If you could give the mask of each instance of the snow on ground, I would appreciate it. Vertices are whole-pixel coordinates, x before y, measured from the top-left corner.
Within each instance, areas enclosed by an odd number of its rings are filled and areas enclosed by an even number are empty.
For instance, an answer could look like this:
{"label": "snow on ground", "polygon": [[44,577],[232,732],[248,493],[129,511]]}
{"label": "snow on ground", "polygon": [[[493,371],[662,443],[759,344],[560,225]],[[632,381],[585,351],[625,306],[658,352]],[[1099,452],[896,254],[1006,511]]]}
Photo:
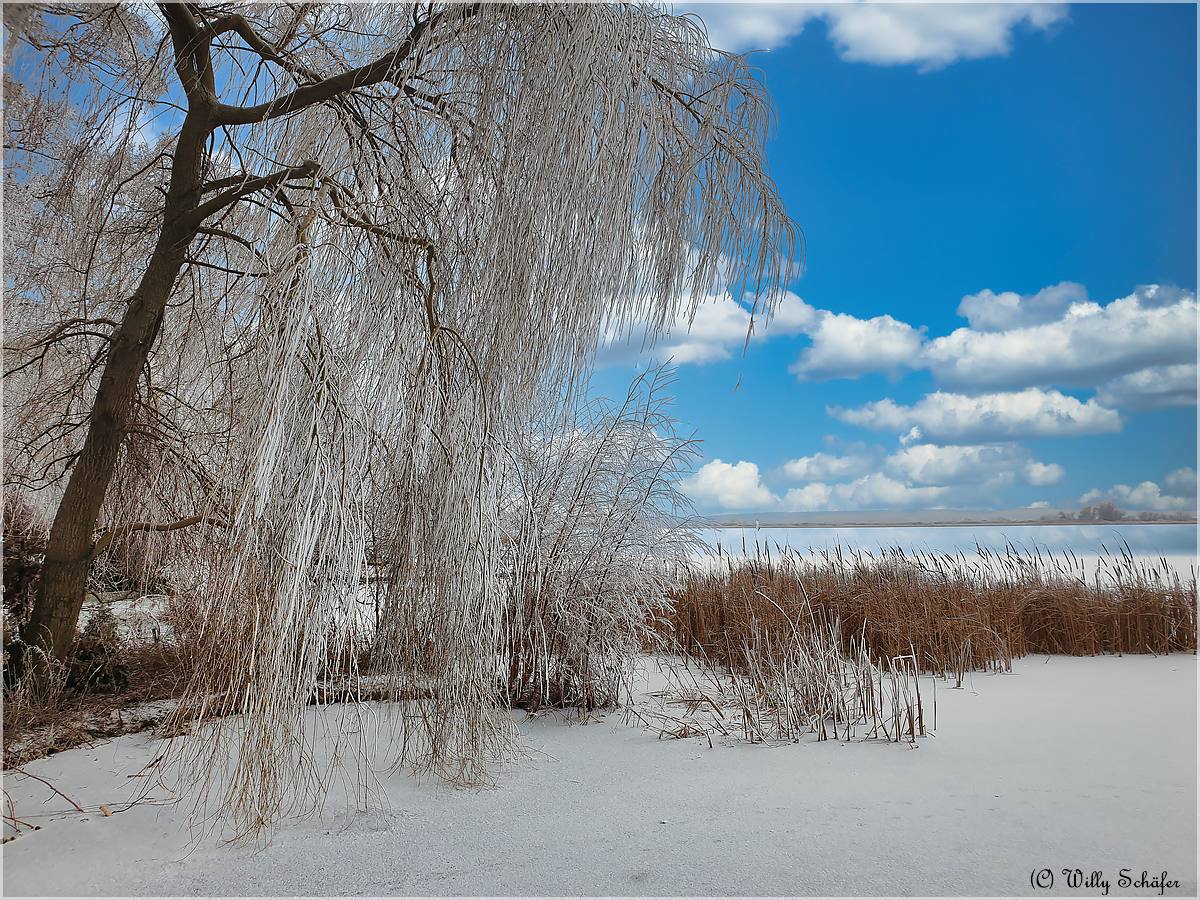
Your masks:
{"label": "snow on ground", "polygon": [[119,812],[138,771],[161,751],[162,742],[139,734],[56,755],[28,766],[89,809],[107,803],[115,815],[79,814],[37,782],[11,774],[4,781],[18,815],[44,826],[2,846],[4,894],[316,895],[387,894],[692,894],[1029,895],[1034,870],[1053,870],[1056,894],[1099,897],[1103,889],[1069,888],[1061,870],[1103,871],[1112,895],[1161,893],[1118,886],[1121,868],[1181,882],[1165,895],[1196,896],[1196,656],[1030,659],[1019,661],[1012,675],[975,675],[967,690],[937,684],[938,733],[915,748],[895,744],[818,742],[772,747],[694,740],[663,740],[610,714],[603,723],[569,727],[544,718],[520,722],[534,755],[509,767],[495,789],[463,790],[400,775],[384,776],[391,806],[386,812],[358,813],[332,800],[323,819],[283,825],[265,848],[208,841],[192,846],[174,805],[141,805]]}

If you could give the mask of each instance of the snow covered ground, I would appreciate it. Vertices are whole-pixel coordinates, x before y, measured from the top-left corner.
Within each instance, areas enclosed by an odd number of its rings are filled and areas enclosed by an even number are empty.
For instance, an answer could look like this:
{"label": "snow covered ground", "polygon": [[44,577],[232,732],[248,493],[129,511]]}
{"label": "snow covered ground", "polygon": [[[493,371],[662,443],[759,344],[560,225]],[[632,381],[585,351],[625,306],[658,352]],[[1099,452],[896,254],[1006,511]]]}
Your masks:
{"label": "snow covered ground", "polygon": [[[1121,887],[1122,868],[1134,879],[1168,874],[1167,896],[1196,896],[1196,657],[1034,658],[1019,661],[1012,675],[976,675],[966,690],[937,685],[938,734],[912,748],[898,744],[814,742],[772,748],[694,739],[665,741],[610,714],[604,723],[568,727],[545,718],[520,723],[535,754],[510,766],[494,790],[459,790],[430,779],[384,776],[391,806],[386,812],[356,813],[334,798],[322,819],[281,826],[265,848],[206,841],[191,845],[176,806],[147,804],[121,810],[139,771],[161,751],[162,743],[140,734],[56,755],[28,766],[91,811],[104,802],[115,814],[79,813],[36,781],[10,774],[4,783],[18,816],[43,826],[2,846],[4,894],[185,894],[313,895],[380,894],[676,894],[1041,895],[1100,896],[1103,888],[1071,887],[1062,870],[1102,871],[1110,894],[1160,895],[1159,888]],[[1056,876],[1053,891],[1033,890],[1030,877],[1046,868]]]}

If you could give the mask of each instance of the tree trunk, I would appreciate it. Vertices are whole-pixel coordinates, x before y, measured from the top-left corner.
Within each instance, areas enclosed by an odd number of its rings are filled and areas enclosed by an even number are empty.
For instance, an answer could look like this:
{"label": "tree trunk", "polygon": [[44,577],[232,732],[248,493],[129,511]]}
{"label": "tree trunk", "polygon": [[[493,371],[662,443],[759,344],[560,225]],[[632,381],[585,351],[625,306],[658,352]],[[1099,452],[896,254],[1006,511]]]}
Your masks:
{"label": "tree trunk", "polygon": [[[35,652],[31,665],[41,669],[38,660],[65,658],[73,644],[86,589],[99,513],[112,477],[130,419],[138,380],[159,332],[167,304],[199,224],[194,214],[200,198],[205,143],[211,131],[209,116],[192,111],[185,120],[177,143],[159,236],[145,272],[130,302],[119,328],[114,332],[90,417],[88,431],[54,518],[42,570],[40,586],[30,620],[23,629],[22,641]],[[15,675],[23,668],[20,659],[14,659]]]}

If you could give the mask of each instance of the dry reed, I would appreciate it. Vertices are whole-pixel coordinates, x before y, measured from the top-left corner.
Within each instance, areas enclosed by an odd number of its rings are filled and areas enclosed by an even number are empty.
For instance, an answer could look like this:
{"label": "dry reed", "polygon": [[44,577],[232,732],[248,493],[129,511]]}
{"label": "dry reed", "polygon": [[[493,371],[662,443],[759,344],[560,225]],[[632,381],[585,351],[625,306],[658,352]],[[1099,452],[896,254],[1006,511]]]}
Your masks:
{"label": "dry reed", "polygon": [[1055,556],[1008,547],[1003,554],[978,547],[975,556],[889,551],[879,554],[838,550],[808,556],[789,549],[760,550],[745,558],[722,558],[717,565],[690,572],[672,596],[671,610],[655,622],[658,633],[677,643],[681,651],[737,667],[747,664],[746,643],[765,628],[817,630],[834,621],[844,653],[866,652],[871,658],[890,659],[910,654],[923,672],[960,677],[970,669],[1011,669],[1012,660],[1029,654],[1165,653],[1196,650],[1196,576],[1180,577],[1163,561],[1138,560],[1126,546],[1118,553],[1103,553],[1093,572],[1074,554]]}

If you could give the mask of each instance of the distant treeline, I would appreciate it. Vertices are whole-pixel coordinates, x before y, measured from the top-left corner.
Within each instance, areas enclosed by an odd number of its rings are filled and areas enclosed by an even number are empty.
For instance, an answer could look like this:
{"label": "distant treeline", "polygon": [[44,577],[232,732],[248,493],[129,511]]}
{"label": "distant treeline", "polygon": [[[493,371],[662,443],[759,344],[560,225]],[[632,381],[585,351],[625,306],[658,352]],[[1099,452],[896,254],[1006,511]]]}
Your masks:
{"label": "distant treeline", "polygon": [[1057,519],[1096,522],[1136,521],[1146,522],[1183,520],[1194,521],[1196,515],[1179,512],[1159,512],[1146,510],[1128,513],[1122,510],[1113,502],[1106,501],[1094,506],[1085,506],[1073,515],[1068,511],[1060,511]]}

